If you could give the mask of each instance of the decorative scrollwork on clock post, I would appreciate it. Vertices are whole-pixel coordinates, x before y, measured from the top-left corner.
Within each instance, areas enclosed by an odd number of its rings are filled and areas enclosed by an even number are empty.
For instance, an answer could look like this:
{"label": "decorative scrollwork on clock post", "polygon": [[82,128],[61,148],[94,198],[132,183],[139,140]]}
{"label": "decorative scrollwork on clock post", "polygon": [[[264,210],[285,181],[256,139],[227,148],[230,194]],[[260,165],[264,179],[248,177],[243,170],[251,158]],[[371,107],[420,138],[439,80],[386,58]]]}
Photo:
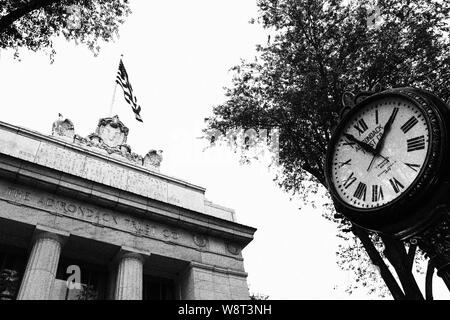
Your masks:
{"label": "decorative scrollwork on clock post", "polygon": [[442,212],[440,218],[428,228],[421,233],[410,240],[411,243],[417,243],[422,250],[425,251],[429,258],[433,260],[437,273],[444,281],[450,289],[450,213],[447,209],[445,212]]}

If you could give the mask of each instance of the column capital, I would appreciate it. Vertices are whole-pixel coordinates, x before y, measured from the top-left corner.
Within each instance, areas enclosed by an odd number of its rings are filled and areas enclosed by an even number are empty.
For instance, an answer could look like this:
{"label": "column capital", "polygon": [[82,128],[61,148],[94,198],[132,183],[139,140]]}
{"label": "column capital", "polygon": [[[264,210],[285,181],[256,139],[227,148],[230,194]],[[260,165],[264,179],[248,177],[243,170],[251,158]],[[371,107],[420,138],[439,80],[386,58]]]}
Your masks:
{"label": "column capital", "polygon": [[52,239],[56,241],[57,241],[63,245],[67,239],[70,235],[70,233],[68,232],[52,228],[47,226],[37,225],[34,231],[33,237],[33,241],[35,241],[39,239]]}
{"label": "column capital", "polygon": [[140,260],[141,264],[145,262],[146,256],[150,256],[150,252],[142,251],[137,249],[124,246],[122,246],[119,250],[115,256],[113,260],[114,262],[118,262],[123,259],[127,258]]}

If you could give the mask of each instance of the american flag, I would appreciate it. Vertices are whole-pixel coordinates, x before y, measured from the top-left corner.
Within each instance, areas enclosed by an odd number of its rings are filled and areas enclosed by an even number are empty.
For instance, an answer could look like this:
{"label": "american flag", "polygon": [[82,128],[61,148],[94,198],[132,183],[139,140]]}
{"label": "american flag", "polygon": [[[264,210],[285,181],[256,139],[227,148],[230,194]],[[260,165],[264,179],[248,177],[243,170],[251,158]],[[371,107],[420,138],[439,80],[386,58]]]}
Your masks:
{"label": "american flag", "polygon": [[127,73],[124,65],[122,60],[121,58],[119,65],[119,67],[116,79],[116,83],[119,84],[122,88],[124,93],[124,97],[126,101],[130,104],[135,115],[136,120],[143,122],[143,121],[140,115],[141,107],[137,104],[137,100],[134,94],[133,95],[133,90]]}

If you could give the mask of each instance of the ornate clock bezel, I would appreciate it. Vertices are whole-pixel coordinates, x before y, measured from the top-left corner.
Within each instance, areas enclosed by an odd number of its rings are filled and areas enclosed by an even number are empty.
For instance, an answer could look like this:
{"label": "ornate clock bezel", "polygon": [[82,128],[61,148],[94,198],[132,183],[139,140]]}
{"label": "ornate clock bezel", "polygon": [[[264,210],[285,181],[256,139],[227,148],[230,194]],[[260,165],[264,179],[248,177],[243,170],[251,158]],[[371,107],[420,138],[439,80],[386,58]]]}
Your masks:
{"label": "ornate clock bezel", "polygon": [[[447,134],[442,107],[437,105],[438,99],[428,92],[413,88],[399,88],[388,90],[369,96],[354,106],[343,118],[335,129],[329,144],[325,164],[325,175],[329,191],[334,202],[336,209],[354,223],[368,229],[376,231],[394,233],[409,229],[427,219],[427,217],[418,217],[412,212],[417,212],[417,208],[422,206],[421,200],[430,196],[438,182],[443,175],[443,161],[446,156],[443,151],[447,140]],[[429,132],[429,142],[430,146],[423,166],[417,177],[405,191],[399,197],[388,203],[376,208],[360,208],[352,206],[342,199],[332,181],[332,173],[334,150],[347,124],[356,114],[375,101],[391,97],[400,98],[407,100],[416,106],[423,112]]]}

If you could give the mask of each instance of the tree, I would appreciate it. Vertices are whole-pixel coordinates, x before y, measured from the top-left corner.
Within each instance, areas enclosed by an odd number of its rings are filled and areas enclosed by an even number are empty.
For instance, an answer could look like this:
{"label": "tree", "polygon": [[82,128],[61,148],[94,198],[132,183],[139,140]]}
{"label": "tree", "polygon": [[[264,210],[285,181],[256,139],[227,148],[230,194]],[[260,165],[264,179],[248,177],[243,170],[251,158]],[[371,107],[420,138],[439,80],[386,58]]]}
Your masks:
{"label": "tree", "polygon": [[[364,91],[373,88],[378,84],[382,87],[416,86],[433,91],[444,99],[449,99],[450,62],[447,18],[450,12],[450,2],[435,0],[379,0],[375,7],[370,1],[314,0],[297,1],[283,0],[258,0],[259,14],[258,20],[270,33],[267,44],[257,46],[258,55],[254,61],[244,61],[232,68],[234,75],[231,87],[226,89],[226,102],[213,108],[213,117],[206,119],[207,124],[206,133],[219,132],[224,136],[229,130],[247,129],[251,128],[257,131],[278,129],[279,134],[278,163],[280,172],[275,178],[280,187],[307,200],[310,192],[318,192],[321,186],[326,187],[323,165],[328,143],[334,126],[338,123],[344,93]],[[338,254],[354,259],[358,246],[362,246],[377,268],[394,299],[424,299],[411,272],[417,247],[413,244],[406,246],[401,242],[364,231],[353,226],[331,207],[326,212],[327,217],[340,223],[341,236],[348,238],[357,237],[358,245]],[[388,260],[397,273],[400,283],[396,281],[384,258]]]}
{"label": "tree", "polygon": [[45,49],[49,53],[52,60],[54,56],[53,41],[55,37],[62,36],[68,41],[73,40],[77,43],[84,44],[97,55],[100,48],[98,44],[99,40],[110,41],[117,35],[119,26],[124,22],[125,17],[131,13],[128,0],[0,0],[0,49],[14,49],[16,58],[19,54],[19,49],[24,48],[34,51]]}
{"label": "tree", "polygon": [[267,300],[270,298],[268,297],[270,296],[259,293],[253,293],[251,294],[250,295],[250,300]]}
{"label": "tree", "polygon": [[76,300],[97,300],[98,298],[98,293],[96,289],[95,289],[93,285],[82,285],[82,287],[76,297]]}

